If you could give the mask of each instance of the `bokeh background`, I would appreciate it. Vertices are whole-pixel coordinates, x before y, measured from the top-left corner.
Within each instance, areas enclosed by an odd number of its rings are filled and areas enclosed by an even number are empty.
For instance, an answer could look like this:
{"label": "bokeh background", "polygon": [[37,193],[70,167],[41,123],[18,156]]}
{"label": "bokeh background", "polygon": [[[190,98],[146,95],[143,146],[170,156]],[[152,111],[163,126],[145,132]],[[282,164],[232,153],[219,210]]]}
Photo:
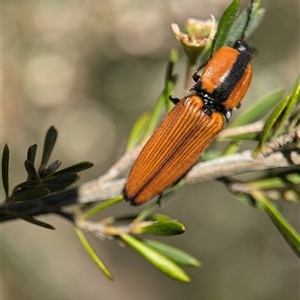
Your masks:
{"label": "bokeh background", "polygon": [[[131,126],[141,113],[151,110],[163,86],[164,72],[170,48],[180,48],[169,25],[174,22],[182,26],[187,18],[209,19],[212,13],[217,19],[229,2],[224,0],[152,0],[85,0],[33,0],[21,1],[2,1],[2,51],[1,148],[7,142],[11,150],[10,188],[26,178],[23,164],[28,146],[37,142],[41,148],[46,130],[53,124],[60,133],[52,159],[62,159],[64,167],[85,160],[94,161],[95,167],[84,174],[84,180],[90,180],[102,174],[122,155]],[[115,282],[108,281],[90,259],[77,239],[71,224],[55,216],[45,216],[40,218],[56,227],[56,231],[51,231],[20,221],[4,223],[1,229],[1,295],[3,300],[101,299],[146,300],[159,299],[211,299],[234,300],[299,299],[299,262],[265,214],[235,200],[219,182],[183,187],[161,212],[171,215],[185,224],[187,230],[184,235],[166,239],[171,244],[182,248],[199,258],[203,264],[203,268],[187,270],[193,281],[188,284],[173,281],[152,267],[130,248],[122,248],[115,242],[103,242],[90,236],[90,241],[115,275]],[[276,1],[267,0],[262,2],[267,11],[264,21],[248,42],[258,50],[254,61],[254,78],[250,89],[242,105],[242,109],[271,91],[281,88],[290,89],[299,72],[299,0]],[[282,212],[292,224],[299,228],[299,210],[294,204],[282,204]],[[185,71],[185,58],[180,49],[181,57],[174,71],[181,76],[175,91],[177,96],[183,96],[183,75]],[[139,210],[124,203],[107,213],[121,215]]]}

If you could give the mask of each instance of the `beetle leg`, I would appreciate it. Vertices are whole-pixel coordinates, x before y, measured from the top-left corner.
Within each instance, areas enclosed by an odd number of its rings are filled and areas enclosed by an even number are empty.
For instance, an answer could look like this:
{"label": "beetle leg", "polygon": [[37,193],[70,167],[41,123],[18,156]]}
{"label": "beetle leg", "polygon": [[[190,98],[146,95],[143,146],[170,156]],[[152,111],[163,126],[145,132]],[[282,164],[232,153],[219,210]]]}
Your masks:
{"label": "beetle leg", "polygon": [[216,38],[213,38],[213,42],[210,55],[209,59],[204,63],[198,67],[192,76],[193,79],[196,83],[199,80],[200,76],[201,75],[196,74],[203,68],[204,68],[211,58],[212,58],[214,50],[216,40],[214,39]]}
{"label": "beetle leg", "polygon": [[209,60],[207,61],[198,67],[192,76],[193,80],[196,82],[199,80],[200,76],[199,74],[198,76],[198,72],[206,66]]}

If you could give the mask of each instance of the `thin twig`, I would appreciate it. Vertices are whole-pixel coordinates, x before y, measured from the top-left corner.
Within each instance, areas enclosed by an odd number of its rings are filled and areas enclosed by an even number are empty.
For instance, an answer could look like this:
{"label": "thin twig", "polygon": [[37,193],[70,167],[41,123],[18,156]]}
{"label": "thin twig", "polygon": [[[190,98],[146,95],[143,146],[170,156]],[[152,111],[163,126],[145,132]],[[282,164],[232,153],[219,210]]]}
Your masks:
{"label": "thin twig", "polygon": [[104,233],[105,229],[105,225],[102,224],[98,222],[97,223],[89,220],[77,219],[79,220],[75,220],[75,223],[76,227],[83,231],[87,232],[93,235],[102,240],[108,239],[109,237]]}
{"label": "thin twig", "polygon": [[225,129],[218,135],[218,139],[220,139],[240,135],[252,133],[257,133],[261,132],[264,126],[264,122],[262,121],[257,121],[257,122],[246,125],[233,128],[229,128]]}
{"label": "thin twig", "polygon": [[283,153],[278,151],[278,152],[273,153],[267,157],[263,157],[253,158],[251,151],[244,151],[244,152],[224,157],[218,158],[214,160],[201,163],[194,166],[184,179],[187,184],[192,184],[209,181],[223,177],[238,175],[244,173],[253,172],[272,169],[272,168],[287,167],[291,166],[300,165],[300,155],[299,151],[295,151]]}
{"label": "thin twig", "polygon": [[135,161],[144,145],[142,144],[135,147],[130,151],[126,152],[107,172],[103,175],[97,178],[96,180],[99,183],[111,180],[117,177],[124,171]]}
{"label": "thin twig", "polygon": [[300,140],[300,125],[298,125],[288,134],[280,136],[271,140],[270,142],[263,146],[262,150],[261,151],[261,155],[267,155],[279,149],[284,146],[293,142],[297,142],[297,140]]}
{"label": "thin twig", "polygon": [[99,222],[81,219],[77,219],[75,222],[76,227],[95,236],[96,237],[102,239],[102,240],[107,239],[112,239],[116,236],[120,235],[122,233],[129,233],[131,230],[130,224],[127,226],[108,226]]}

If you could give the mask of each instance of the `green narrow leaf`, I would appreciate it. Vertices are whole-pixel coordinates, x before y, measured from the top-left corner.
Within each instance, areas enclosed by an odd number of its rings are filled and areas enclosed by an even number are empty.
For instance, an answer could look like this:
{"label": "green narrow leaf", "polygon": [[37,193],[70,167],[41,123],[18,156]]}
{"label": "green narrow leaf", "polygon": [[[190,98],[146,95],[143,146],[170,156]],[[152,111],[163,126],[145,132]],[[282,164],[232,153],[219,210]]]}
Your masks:
{"label": "green narrow leaf", "polygon": [[255,205],[255,202],[253,198],[248,194],[237,192],[235,192],[233,193],[237,200],[239,200],[239,201],[252,207],[256,206]]}
{"label": "green narrow leaf", "polygon": [[298,257],[300,257],[300,237],[298,233],[296,231],[287,221],[272,203],[272,202],[267,199],[264,195],[259,192],[253,192],[252,195],[256,201],[260,203],[262,207],[268,215],[272,221],[284,238],[293,251],[295,252]]}
{"label": "green narrow leaf", "polygon": [[153,111],[150,118],[147,128],[144,138],[146,139],[150,136],[151,136],[155,129],[159,121],[161,113],[165,104],[166,100],[165,92],[163,91],[160,95],[157,101]]}
{"label": "green narrow leaf", "polygon": [[104,263],[95,252],[85,237],[83,233],[79,228],[75,227],[74,228],[76,233],[80,241],[84,247],[85,249],[92,259],[104,274],[107,278],[113,281],[114,279],[113,275],[111,272]]}
{"label": "green narrow leaf", "polygon": [[174,90],[177,79],[177,75],[173,75],[173,78],[169,81],[165,90],[164,96],[165,100],[165,104],[166,112],[168,113],[172,110],[173,106],[173,105],[169,98],[173,91]]}
{"label": "green narrow leaf", "polygon": [[165,97],[165,106],[167,113],[168,111],[169,113],[172,108],[173,107],[169,98],[173,91],[174,90],[177,79],[177,75],[173,75],[173,71],[175,63],[178,61],[179,54],[177,49],[171,49],[169,57],[169,61],[167,67],[165,77],[165,87],[164,91]]}
{"label": "green narrow leaf", "polygon": [[94,166],[94,164],[90,162],[82,162],[77,164],[76,164],[72,166],[65,168],[52,174],[52,178],[53,177],[64,175],[68,175],[76,173],[81,172],[90,168]]}
{"label": "green narrow leaf", "polygon": [[229,143],[222,153],[222,156],[227,156],[237,152],[239,148],[240,144],[240,140],[236,139],[238,140],[234,140]]}
{"label": "green narrow leaf", "polygon": [[276,188],[277,189],[285,187],[286,183],[285,182],[282,178],[278,177],[272,177],[270,178],[266,178],[250,182],[246,184],[248,186],[249,190],[255,190],[272,189]]}
{"label": "green narrow leaf", "polygon": [[30,163],[31,162],[32,165],[34,165],[36,156],[37,148],[37,144],[35,144],[33,145],[28,148],[27,155],[27,159]]}
{"label": "green narrow leaf", "polygon": [[8,201],[9,197],[8,195],[9,191],[9,157],[10,153],[9,148],[7,144],[5,144],[2,155],[2,181],[5,193],[6,201]]}
{"label": "green narrow leaf", "polygon": [[233,0],[231,4],[229,6],[225,11],[221,18],[218,26],[218,30],[215,37],[215,42],[213,52],[215,52],[223,46],[227,38],[229,32],[236,18],[239,8],[240,4],[240,0]]}
{"label": "green narrow leaf", "polygon": [[289,117],[291,113],[299,101],[300,97],[300,85],[296,85],[293,92],[292,93],[288,99],[284,110],[283,112],[278,119],[278,123],[276,125],[276,129],[274,133],[273,132],[273,136],[278,136],[278,135],[284,126],[284,125],[286,121]]}
{"label": "green narrow leaf", "polygon": [[146,138],[150,136],[154,131],[158,123],[160,116],[161,113],[164,106],[167,106],[167,111],[169,111],[169,104],[170,106],[169,96],[172,92],[174,88],[176,81],[176,76],[172,75],[171,73],[173,69],[173,66],[178,59],[178,54],[176,50],[171,50],[167,67],[166,76],[165,86],[157,101],[153,111],[150,118],[147,130],[145,136]]}
{"label": "green narrow leaf", "polygon": [[135,238],[128,234],[122,234],[120,237],[124,242],[130,246],[140,254],[148,261],[154,266],[164,273],[170,277],[180,281],[187,282],[191,281],[189,277],[182,268],[181,268],[174,262],[165,256],[144,243],[140,240]]}
{"label": "green narrow leaf", "polygon": [[[27,160],[33,167],[34,165],[36,156],[37,148],[37,144],[35,144],[33,145],[28,148],[27,155]],[[30,177],[30,176],[26,168],[26,166],[25,164],[25,168],[28,174],[27,180],[30,180],[34,178],[35,177]],[[34,172],[36,173],[36,171]],[[36,176],[36,174],[34,175]]]}
{"label": "green narrow leaf", "polygon": [[161,205],[162,200],[165,200],[166,197],[181,188],[184,184],[184,179],[182,179],[174,185],[163,193],[162,197],[158,200],[158,204]]}
{"label": "green narrow leaf", "polygon": [[180,265],[190,267],[201,267],[201,262],[191,255],[186,252],[182,250],[154,240],[147,239],[143,239],[143,242],[150,246],[170,259]]}
{"label": "green narrow leaf", "polygon": [[76,174],[63,174],[58,176],[52,177],[52,176],[48,178],[44,179],[42,185],[50,190],[51,192],[60,191],[72,184],[79,179],[79,176]]}
{"label": "green narrow leaf", "polygon": [[254,157],[258,155],[261,150],[263,146],[270,136],[273,128],[280,117],[282,113],[285,109],[289,100],[290,96],[288,96],[282,101],[281,101],[273,111],[267,120],[260,137],[259,142],[257,148],[253,151],[253,155]]}
{"label": "green narrow leaf", "polygon": [[210,39],[206,44],[202,52],[201,57],[201,61],[202,63],[208,61],[210,59],[212,50],[213,43],[214,39]]}
{"label": "green narrow leaf", "polygon": [[[231,26],[230,30],[227,35],[226,39],[224,43],[226,45],[233,46],[236,41],[239,40],[243,37],[243,33],[248,17],[248,6],[235,20],[233,26]],[[261,8],[260,5],[261,1],[259,0],[254,2],[252,7],[251,9],[251,13],[250,20],[248,24],[244,35],[244,39],[246,39],[254,32],[261,22],[263,18],[265,13],[265,9]]]}
{"label": "green narrow leaf", "polygon": [[146,133],[149,123],[150,118],[150,114],[148,113],[144,113],[139,117],[133,126],[129,135],[126,147],[126,151],[127,151],[131,150],[134,146],[138,145],[144,137]]}
{"label": "green narrow leaf", "polygon": [[53,184],[57,184],[72,183],[80,177],[76,174],[72,173],[70,174],[60,174],[56,176],[50,176],[46,178],[43,179],[43,183],[46,184],[50,183]]}
{"label": "green narrow leaf", "polygon": [[208,150],[204,152],[201,156],[201,160],[208,161],[208,160],[212,160],[220,157],[221,156],[221,152],[220,151],[212,150]]}
{"label": "green narrow leaf", "polygon": [[258,141],[259,139],[259,134],[255,132],[252,133],[240,134],[228,136],[226,136],[226,138],[221,137],[223,138],[221,139],[229,139],[240,142],[241,141]]}
{"label": "green narrow leaf", "polygon": [[298,105],[299,107],[297,112],[297,107],[295,110],[295,114],[291,117],[290,121],[290,125],[289,126],[290,130],[294,130],[292,128],[296,127],[298,123],[299,125],[300,121],[300,105]]}
{"label": "green narrow leaf", "polygon": [[138,215],[133,222],[136,223],[140,222],[141,221],[146,219],[151,216],[154,211],[160,206],[159,201],[156,201],[149,205],[144,208]]}
{"label": "green narrow leaf", "polygon": [[169,82],[169,81],[173,81],[173,71],[175,63],[178,61],[178,57],[179,55],[177,49],[171,49],[167,66],[165,76],[165,86],[166,88]]}
{"label": "green narrow leaf", "polygon": [[299,75],[295,82],[292,90],[292,97],[298,98],[297,99],[297,104],[300,104],[300,77]]}
{"label": "green narrow leaf", "polygon": [[171,217],[163,214],[161,214],[155,213],[151,215],[151,220],[156,221],[170,221],[171,219]]}
{"label": "green narrow leaf", "polygon": [[79,217],[83,219],[88,219],[103,210],[124,200],[123,195],[120,195],[105,201],[103,201],[95,206],[91,209],[86,212]]}
{"label": "green narrow leaf", "polygon": [[290,173],[286,175],[286,180],[290,182],[295,185],[299,185],[299,189],[300,187],[300,174],[298,173]]}
{"label": "green narrow leaf", "polygon": [[41,164],[38,170],[45,168],[48,162],[55,144],[57,137],[57,130],[53,127],[55,126],[51,126],[47,132],[44,144],[44,146]]}
{"label": "green narrow leaf", "polygon": [[147,206],[140,212],[133,222],[136,223],[141,222],[139,221],[145,220],[152,215],[152,214],[155,210],[161,206],[161,202],[163,198],[164,199],[171,193],[175,191],[181,187],[182,185],[183,187],[184,182],[185,181],[181,180],[180,181],[168,190],[163,193],[162,197],[158,198],[158,200]]}
{"label": "green narrow leaf", "polygon": [[48,188],[44,187],[32,187],[32,188],[22,191],[14,193],[12,196],[12,197],[16,202],[21,201],[26,201],[35,199],[40,198],[49,194],[50,192],[50,190]]}
{"label": "green narrow leaf", "polygon": [[161,236],[166,236],[177,235],[181,234],[185,232],[185,228],[184,225],[176,221],[172,220],[170,221],[160,221],[162,222],[157,221],[155,222],[149,221],[138,223],[134,223],[134,226],[132,226],[132,233],[137,234],[149,234]]}
{"label": "green narrow leaf", "polygon": [[231,128],[241,126],[252,123],[259,120],[260,119],[266,115],[278,102],[283,96],[283,90],[278,90],[257,101],[247,109],[245,110],[235,119],[227,126],[227,128]]}
{"label": "green narrow leaf", "polygon": [[36,170],[34,166],[29,160],[25,160],[24,164],[27,174],[28,174],[27,179],[28,180],[33,180],[38,179],[38,176]]}
{"label": "green narrow leaf", "polygon": [[7,211],[6,209],[5,213],[11,216],[22,219],[23,220],[33,224],[47,229],[54,230],[56,229],[51,225],[47,223],[40,221],[30,216],[22,215],[24,214],[14,212],[12,211]]}
{"label": "green narrow leaf", "polygon": [[38,185],[41,183],[41,179],[36,179],[34,180],[26,181],[19,184],[13,189],[13,193],[17,193],[15,192],[19,191],[26,189],[29,189]]}

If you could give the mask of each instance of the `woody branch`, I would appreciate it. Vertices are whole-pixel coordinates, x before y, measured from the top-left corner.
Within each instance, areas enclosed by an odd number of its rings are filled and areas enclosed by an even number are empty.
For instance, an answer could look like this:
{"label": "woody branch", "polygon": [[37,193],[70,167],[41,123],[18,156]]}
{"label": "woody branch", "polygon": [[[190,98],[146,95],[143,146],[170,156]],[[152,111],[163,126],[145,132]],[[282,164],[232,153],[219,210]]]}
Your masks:
{"label": "woody branch", "polygon": [[[75,188],[56,193],[51,194],[42,198],[21,202],[11,203],[3,203],[0,207],[0,223],[18,218],[15,214],[20,214],[32,217],[40,215],[52,213],[61,215],[64,207],[76,204],[84,204],[94,202],[101,201],[115,197],[121,194],[127,178],[115,179],[135,161],[142,147],[139,146],[124,154],[117,163],[110,168],[107,173],[94,180],[85,183]],[[228,156],[218,158],[210,161],[200,162],[193,167],[186,176],[184,180],[186,184],[193,184],[205,182],[225,177],[237,175],[252,172],[267,170],[281,167],[300,166],[300,150],[296,147],[292,150],[281,151],[276,149],[292,141],[299,141],[300,137],[300,126],[297,126],[293,132],[274,139],[263,147],[261,154],[254,159],[250,150]]]}

